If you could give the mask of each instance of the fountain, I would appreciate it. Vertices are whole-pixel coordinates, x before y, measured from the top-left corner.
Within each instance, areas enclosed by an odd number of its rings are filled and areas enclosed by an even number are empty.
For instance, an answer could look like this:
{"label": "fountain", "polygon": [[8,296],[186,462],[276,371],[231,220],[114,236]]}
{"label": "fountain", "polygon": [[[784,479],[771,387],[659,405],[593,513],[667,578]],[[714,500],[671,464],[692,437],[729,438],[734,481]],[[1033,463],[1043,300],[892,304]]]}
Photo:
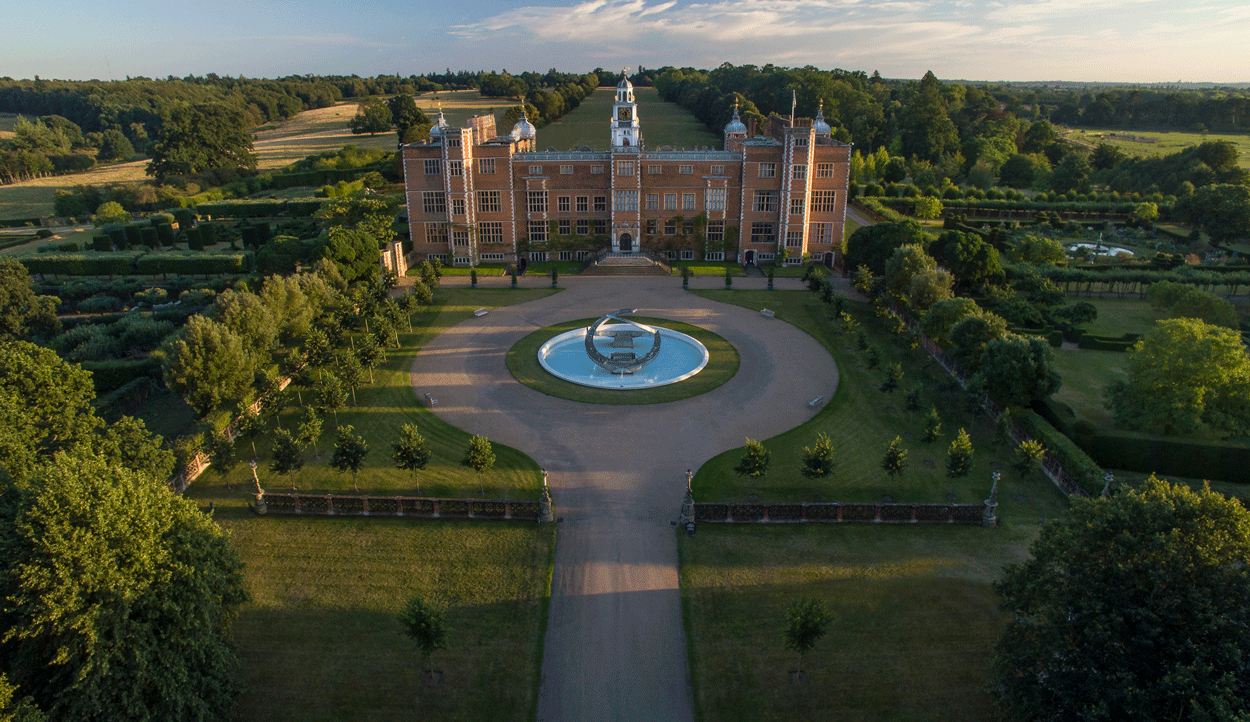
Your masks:
{"label": "fountain", "polygon": [[698,374],[708,363],[709,353],[702,343],[686,334],[669,329],[642,324],[625,318],[638,309],[622,309],[604,315],[591,325],[560,334],[547,341],[538,349],[538,359],[543,368],[559,378],[584,386],[608,389],[646,389],[675,383]]}

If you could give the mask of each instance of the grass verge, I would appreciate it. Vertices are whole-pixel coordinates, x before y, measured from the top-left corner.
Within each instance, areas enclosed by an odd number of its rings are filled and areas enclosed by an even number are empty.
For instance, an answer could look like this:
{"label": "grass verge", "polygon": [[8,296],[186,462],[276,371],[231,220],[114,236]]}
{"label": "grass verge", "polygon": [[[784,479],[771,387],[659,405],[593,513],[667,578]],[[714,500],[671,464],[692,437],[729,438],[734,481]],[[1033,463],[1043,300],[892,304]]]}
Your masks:
{"label": "grass verge", "polygon": [[[716,722],[813,719],[864,720],[998,720],[987,686],[992,645],[1008,621],[990,584],[1004,564],[1022,559],[1035,530],[1007,525],[990,531],[979,527],[833,527],[813,525],[776,527],[732,527],[704,524],[693,537],[679,537],[680,576],[697,718]],[[783,648],[785,607],[801,597],[814,597],[824,602],[834,617],[828,633],[802,661],[809,682],[793,685],[789,672],[798,668],[798,655]]]}
{"label": "grass verge", "polygon": [[737,373],[740,363],[739,354],[731,344],[718,335],[696,326],[666,319],[645,317],[630,317],[641,323],[656,324],[689,335],[703,344],[709,352],[709,363],[699,374],[680,382],[652,389],[630,390],[597,389],[579,385],[556,378],[543,369],[537,358],[538,348],[549,339],[560,333],[588,326],[596,320],[591,318],[568,321],[533,332],[516,343],[507,353],[506,362],[508,369],[519,382],[548,395],[578,402],[615,405],[636,405],[662,403],[698,396],[722,385]]}
{"label": "grass verge", "polygon": [[[742,448],[726,451],[703,464],[694,480],[695,498],[702,501],[881,501],[932,503],[978,503],[988,495],[993,471],[1002,469],[1003,477],[998,489],[1002,513],[1030,519],[1062,513],[1067,501],[1046,478],[1021,479],[1010,467],[1014,450],[993,445],[994,430],[984,416],[963,410],[963,395],[937,363],[921,349],[908,349],[904,338],[883,330],[866,304],[847,301],[844,306],[861,325],[871,346],[880,352],[880,367],[869,370],[866,351],[858,350],[855,333],[844,333],[830,320],[832,310],[807,291],[695,291],[704,297],[750,308],[769,307],[781,319],[810,334],[826,348],[838,364],[838,388],[833,398],[809,422],[763,442],[773,459],[765,477],[740,477],[733,470],[742,456]],[[818,431],[830,435],[836,450],[837,466],[831,477],[811,480],[801,474],[802,448],[814,444]],[[975,452],[971,472],[962,478],[946,477],[947,448],[961,427],[968,430]],[[903,475],[892,479],[879,466],[889,442],[901,436],[909,464]],[[931,406],[937,408],[942,421],[942,436],[932,444],[923,443],[924,415]],[[875,388],[884,381],[886,367],[897,362],[905,372],[897,391],[885,394]],[[919,386],[922,411],[905,410],[907,392]]]}
{"label": "grass verge", "polygon": [[[234,625],[245,690],[233,718],[253,722],[288,720],[390,720],[409,717],[415,707],[428,719],[491,720],[529,720],[535,704],[555,535],[554,525],[382,519],[256,517],[240,501],[201,486],[190,493],[200,503],[215,501],[215,514],[245,562],[245,584],[251,595]],[[423,684],[421,658],[414,643],[403,634],[396,615],[411,594],[419,594],[446,609],[451,646],[431,656],[432,667],[443,672],[441,684],[429,688]]]}

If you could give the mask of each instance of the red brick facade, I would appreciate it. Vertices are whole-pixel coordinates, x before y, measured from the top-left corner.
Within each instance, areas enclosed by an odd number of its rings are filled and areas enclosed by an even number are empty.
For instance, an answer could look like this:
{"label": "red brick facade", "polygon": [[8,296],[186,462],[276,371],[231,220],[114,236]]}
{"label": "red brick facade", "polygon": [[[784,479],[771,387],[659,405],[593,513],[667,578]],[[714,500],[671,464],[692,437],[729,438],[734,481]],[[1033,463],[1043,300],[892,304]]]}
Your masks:
{"label": "red brick facade", "polygon": [[833,140],[823,120],[794,122],[774,115],[765,126],[765,134],[751,139],[737,118],[726,127],[724,150],[650,149],[641,143],[645,119],[639,119],[631,85],[622,80],[610,124],[611,150],[538,151],[534,127],[523,119],[509,135],[497,136],[493,115],[472,118],[465,129],[436,125],[429,141],[402,147],[409,220],[415,262],[432,256],[455,265],[516,261],[519,255],[531,260],[577,260],[604,249],[629,252],[644,249],[680,259],[766,262],[784,249],[791,263],[806,255],[825,262],[841,251],[851,146]]}

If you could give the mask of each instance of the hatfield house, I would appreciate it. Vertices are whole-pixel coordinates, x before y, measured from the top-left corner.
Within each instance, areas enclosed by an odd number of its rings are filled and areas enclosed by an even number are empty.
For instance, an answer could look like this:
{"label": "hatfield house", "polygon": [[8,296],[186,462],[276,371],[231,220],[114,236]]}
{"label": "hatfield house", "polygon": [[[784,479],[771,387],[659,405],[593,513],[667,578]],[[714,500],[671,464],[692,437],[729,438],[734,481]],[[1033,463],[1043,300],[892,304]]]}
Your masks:
{"label": "hatfield house", "polygon": [[771,115],[760,128],[743,124],[737,111],[724,129],[724,150],[647,148],[632,84],[623,77],[616,89],[610,124],[610,151],[538,149],[537,129],[523,116],[508,135],[497,134],[494,115],[473,116],[462,129],[449,127],[441,112],[428,140],[402,146],[409,223],[415,262],[432,258],[461,267],[483,263],[580,260],[604,250],[620,253],[654,252],[669,259],[799,264],[805,256],[831,266],[843,236],[851,145],[834,140],[821,111],[813,121]]}

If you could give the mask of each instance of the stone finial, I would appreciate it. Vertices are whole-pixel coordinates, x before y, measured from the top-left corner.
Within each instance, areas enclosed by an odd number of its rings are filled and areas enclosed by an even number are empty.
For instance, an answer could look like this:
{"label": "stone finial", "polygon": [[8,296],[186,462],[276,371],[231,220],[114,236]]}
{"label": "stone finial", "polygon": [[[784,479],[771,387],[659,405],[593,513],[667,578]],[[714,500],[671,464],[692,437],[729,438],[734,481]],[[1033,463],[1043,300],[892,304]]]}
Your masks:
{"label": "stone finial", "polygon": [[686,472],[687,480],[687,488],[683,500],[679,520],[680,526],[687,526],[694,522],[694,503],[691,485],[693,473],[689,468]]}
{"label": "stone finial", "polygon": [[996,498],[997,490],[997,485],[1001,478],[1001,472],[995,471],[993,474],[993,484],[989,498],[985,500],[984,504],[985,508],[983,516],[982,525],[986,527],[993,527],[997,525],[996,510],[998,503]]}
{"label": "stone finial", "polygon": [[254,508],[257,513],[263,515],[267,513],[267,506],[264,498],[265,490],[261,488],[256,470],[257,468],[257,461],[254,459],[248,462],[252,473],[255,487],[255,503]]}
{"label": "stone finial", "polygon": [[1114,480],[1114,473],[1107,471],[1104,478],[1105,482],[1104,487],[1101,493],[1101,498],[1108,498],[1109,496],[1111,484]]}
{"label": "stone finial", "polygon": [[548,484],[548,474],[545,468],[542,469],[543,490],[543,494],[540,502],[539,523],[551,523],[554,519],[553,505]]}

